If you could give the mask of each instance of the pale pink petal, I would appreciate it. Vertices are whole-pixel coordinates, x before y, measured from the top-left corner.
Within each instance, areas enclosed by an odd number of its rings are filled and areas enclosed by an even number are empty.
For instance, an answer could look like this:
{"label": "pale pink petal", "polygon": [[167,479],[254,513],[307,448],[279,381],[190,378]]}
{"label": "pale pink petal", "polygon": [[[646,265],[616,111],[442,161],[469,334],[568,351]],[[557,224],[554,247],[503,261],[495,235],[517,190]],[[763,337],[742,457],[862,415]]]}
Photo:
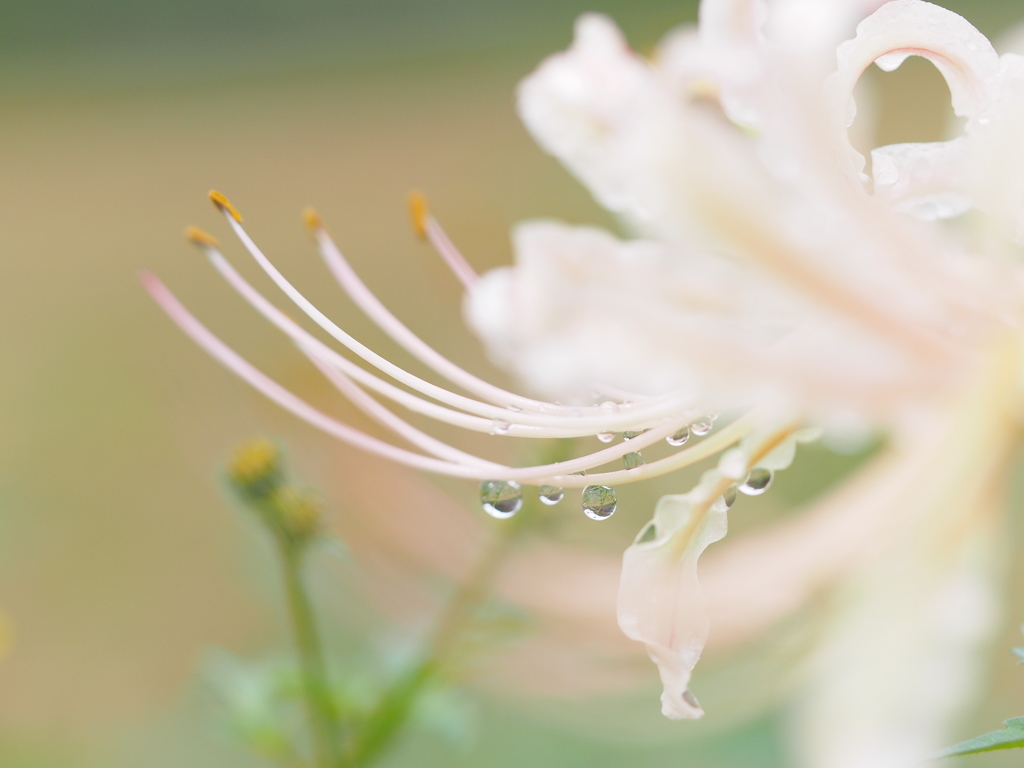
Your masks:
{"label": "pale pink petal", "polygon": [[[910,54],[928,58],[944,77],[950,90],[953,108],[957,115],[968,118],[968,127],[982,120],[996,98],[1000,68],[999,58],[989,41],[968,22],[957,14],[922,0],[892,0],[858,25],[856,37],[840,46],[837,52],[838,69],[829,86],[840,126],[848,126],[856,116],[853,89],[864,70],[874,62],[887,71],[895,70]],[[863,158],[850,147],[851,160],[859,169],[863,167]]]}
{"label": "pale pink petal", "polygon": [[931,221],[959,216],[972,206],[971,198],[965,193],[968,174],[968,141],[961,137],[947,142],[894,144],[874,149],[871,154],[875,198],[890,205],[897,210],[905,212],[925,221]]}
{"label": "pale pink petal", "polygon": [[698,511],[690,495],[663,496],[656,508],[654,518],[641,532],[632,546],[624,554],[618,604],[619,627],[629,638],[643,643],[651,659],[657,665],[663,686],[662,713],[672,719],[693,719],[703,716],[703,710],[688,688],[692,671],[700,657],[710,628],[697,576],[697,560],[708,545],[723,538],[727,531],[727,516],[724,507]]}
{"label": "pale pink petal", "polygon": [[647,62],[630,50],[619,29],[605,16],[587,14],[577,20],[573,45],[566,51],[548,58],[537,70],[519,84],[518,113],[536,141],[574,173],[602,205],[642,223],[666,218],[664,186],[673,176],[673,156],[683,149],[678,123],[678,103],[672,90]]}

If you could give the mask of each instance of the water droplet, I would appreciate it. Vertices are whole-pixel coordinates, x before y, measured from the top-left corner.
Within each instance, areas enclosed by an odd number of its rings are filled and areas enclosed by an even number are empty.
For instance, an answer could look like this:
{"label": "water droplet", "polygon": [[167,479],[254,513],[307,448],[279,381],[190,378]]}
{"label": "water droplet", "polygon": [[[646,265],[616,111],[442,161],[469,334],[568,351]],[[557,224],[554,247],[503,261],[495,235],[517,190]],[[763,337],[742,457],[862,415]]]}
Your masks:
{"label": "water droplet", "polygon": [[508,404],[507,407],[508,410],[521,413],[523,409],[517,405],[513,404]]}
{"label": "water droplet", "polygon": [[645,429],[641,430],[629,430],[623,432],[623,439],[628,441],[632,439],[649,431],[649,429]]}
{"label": "water droplet", "polygon": [[562,487],[549,485],[542,485],[539,489],[539,498],[542,503],[548,506],[554,505],[560,502],[564,496],[564,491]]}
{"label": "water droplet", "polygon": [[613,441],[615,436],[613,432],[601,432],[596,435],[597,439],[603,443],[609,443]]}
{"label": "water droplet", "polygon": [[480,498],[482,506],[485,512],[497,519],[506,519],[512,517],[521,509],[523,502],[523,496],[521,486],[513,481],[505,481],[492,480],[480,482]]}
{"label": "water droplet", "polygon": [[723,500],[727,509],[731,507],[735,502],[737,498],[737,485],[731,485],[725,492],[722,497]]}
{"label": "water droplet", "polygon": [[606,413],[616,413],[618,410],[618,406],[615,402],[609,401],[605,401],[600,404],[600,409]]}
{"label": "water droplet", "polygon": [[492,423],[491,433],[492,435],[496,434],[503,435],[508,434],[511,426],[509,422],[503,421],[496,418]]}
{"label": "water droplet", "polygon": [[617,505],[617,498],[613,489],[607,486],[591,485],[583,489],[582,502],[585,514],[593,520],[605,520],[615,513]]}
{"label": "water droplet", "polygon": [[646,463],[640,452],[631,452],[623,455],[623,462],[626,470],[631,470],[643,465]]}
{"label": "water droplet", "polygon": [[694,422],[690,426],[690,431],[697,436],[703,436],[708,434],[711,430],[713,426],[713,422],[710,417],[705,416]]}
{"label": "water droplet", "polygon": [[690,436],[690,432],[689,428],[684,426],[684,427],[672,435],[666,438],[666,442],[673,447],[678,447],[684,445],[688,440]]}
{"label": "water droplet", "polygon": [[764,468],[759,467],[752,469],[744,483],[739,486],[738,490],[748,496],[755,496],[760,495],[766,491],[772,483],[773,475],[771,471]]}
{"label": "water droplet", "polygon": [[714,511],[721,512],[727,511],[734,504],[737,497],[737,486],[732,485],[713,503],[712,508]]}

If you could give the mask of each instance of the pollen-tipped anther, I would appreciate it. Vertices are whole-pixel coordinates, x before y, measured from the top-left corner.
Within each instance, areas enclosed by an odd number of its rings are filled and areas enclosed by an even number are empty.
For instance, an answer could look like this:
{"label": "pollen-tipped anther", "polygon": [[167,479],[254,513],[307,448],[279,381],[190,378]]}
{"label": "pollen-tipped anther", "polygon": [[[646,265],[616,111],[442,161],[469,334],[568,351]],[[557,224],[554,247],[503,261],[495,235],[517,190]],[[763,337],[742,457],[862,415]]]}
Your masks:
{"label": "pollen-tipped anther", "polygon": [[187,240],[201,248],[215,248],[219,245],[216,238],[200,228],[193,226],[188,226],[184,233]]}
{"label": "pollen-tipped anther", "polygon": [[318,232],[324,229],[323,221],[317,212],[310,207],[303,210],[302,217],[304,223],[311,233],[315,237]]}
{"label": "pollen-tipped anther", "polygon": [[223,194],[215,190],[210,190],[209,195],[209,199],[220,212],[229,214],[235,221],[241,223],[243,219],[240,213]]}
{"label": "pollen-tipped anther", "polygon": [[427,230],[427,224],[429,216],[429,209],[426,198],[419,190],[412,190],[408,196],[408,202],[413,230],[417,237],[421,239],[426,239],[428,235]]}

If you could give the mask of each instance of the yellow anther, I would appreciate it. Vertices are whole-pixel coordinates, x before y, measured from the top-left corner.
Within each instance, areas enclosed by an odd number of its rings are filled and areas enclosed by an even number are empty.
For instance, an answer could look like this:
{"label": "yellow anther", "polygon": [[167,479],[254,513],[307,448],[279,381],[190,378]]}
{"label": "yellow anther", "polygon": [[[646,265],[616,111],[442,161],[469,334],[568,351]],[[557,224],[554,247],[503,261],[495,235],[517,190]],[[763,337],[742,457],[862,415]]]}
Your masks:
{"label": "yellow anther", "polygon": [[189,241],[198,246],[204,248],[216,248],[219,242],[211,235],[198,227],[190,226],[185,229],[185,236]]}
{"label": "yellow anther", "polygon": [[209,198],[216,208],[222,212],[227,212],[237,222],[241,223],[244,220],[239,212],[223,194],[215,190],[209,191]]}
{"label": "yellow anther", "polygon": [[427,235],[426,227],[429,216],[429,210],[426,198],[419,190],[412,190],[408,196],[408,200],[409,210],[411,217],[413,229],[417,237],[425,239]]}
{"label": "yellow anther", "polygon": [[302,213],[303,220],[308,229],[314,234],[318,231],[323,229],[324,225],[322,220],[316,211],[312,208],[306,208]]}

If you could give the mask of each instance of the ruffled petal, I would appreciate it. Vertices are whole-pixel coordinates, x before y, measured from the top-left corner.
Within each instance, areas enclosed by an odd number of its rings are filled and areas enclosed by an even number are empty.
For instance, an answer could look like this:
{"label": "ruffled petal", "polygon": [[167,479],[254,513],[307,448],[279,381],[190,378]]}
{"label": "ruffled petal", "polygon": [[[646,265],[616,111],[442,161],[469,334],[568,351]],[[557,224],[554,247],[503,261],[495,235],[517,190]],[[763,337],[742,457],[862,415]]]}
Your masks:
{"label": "ruffled petal", "polygon": [[664,496],[656,507],[653,520],[641,531],[633,545],[625,551],[618,603],[618,618],[621,629],[629,637],[644,644],[651,659],[657,665],[663,686],[662,713],[672,719],[694,719],[703,716],[703,709],[688,688],[692,671],[701,655],[710,627],[697,577],[697,561],[708,545],[723,538],[727,531],[727,514],[724,506],[714,506],[710,509],[697,507],[693,494]]}
{"label": "ruffled petal", "polygon": [[601,230],[546,221],[520,223],[513,232],[516,266],[487,273],[465,299],[466,321],[485,342],[493,362],[517,372],[535,390],[561,399],[571,395],[583,398],[602,384],[648,396],[686,390],[696,402],[719,409],[729,404],[773,399],[785,392],[811,407],[827,408],[859,400],[869,410],[891,398],[900,398],[925,383],[908,363],[883,341],[832,318],[827,310],[752,266],[698,254],[655,240],[622,241]]}
{"label": "ruffled petal", "polygon": [[671,90],[646,62],[631,51],[618,28],[605,16],[586,14],[576,22],[574,42],[568,51],[552,56],[519,85],[518,108],[522,120],[537,142],[566,165],[607,209],[627,215],[640,223],[653,219],[662,197],[656,189],[661,180],[671,176],[672,160],[680,146],[676,100]]}
{"label": "ruffled petal", "polygon": [[889,145],[872,150],[872,168],[875,198],[924,221],[932,221],[959,216],[972,206],[971,197],[965,192],[968,173],[968,143],[966,138],[961,137],[947,142],[910,143]]}
{"label": "ruffled petal", "polygon": [[[856,37],[840,46],[837,51],[838,69],[828,85],[837,115],[837,122],[844,128],[852,123],[856,112],[853,89],[863,72],[874,62],[887,71],[895,70],[910,54],[928,58],[944,77],[949,88],[955,114],[968,118],[968,129],[982,120],[994,101],[998,90],[999,58],[989,41],[967,21],[957,14],[922,0],[891,0],[858,25]],[[864,165],[864,158],[847,143],[851,161],[859,171]]]}
{"label": "ruffled petal", "polygon": [[[719,468],[705,472],[696,488],[687,494],[666,496],[659,500],[653,518],[640,532],[631,547],[625,552],[618,602],[619,626],[627,636],[642,643],[658,668],[663,686],[662,713],[670,719],[694,719],[703,716],[703,709],[689,689],[691,674],[702,653],[710,627],[697,574],[698,560],[709,545],[722,539],[728,533],[727,511],[730,505],[723,496],[732,483],[755,466],[774,471],[787,468],[792,462],[800,436],[777,427],[760,429],[748,436],[735,451],[724,456]],[[722,466],[737,463],[738,473],[731,473]]]}
{"label": "ruffled petal", "polygon": [[1024,132],[1024,57],[1014,54],[1004,54],[1002,61],[1004,71],[998,109],[990,120],[979,128],[971,138],[968,162],[968,185],[972,198],[981,209],[990,215],[1005,235],[1017,243],[1024,243],[1024,143],[1020,140]]}

